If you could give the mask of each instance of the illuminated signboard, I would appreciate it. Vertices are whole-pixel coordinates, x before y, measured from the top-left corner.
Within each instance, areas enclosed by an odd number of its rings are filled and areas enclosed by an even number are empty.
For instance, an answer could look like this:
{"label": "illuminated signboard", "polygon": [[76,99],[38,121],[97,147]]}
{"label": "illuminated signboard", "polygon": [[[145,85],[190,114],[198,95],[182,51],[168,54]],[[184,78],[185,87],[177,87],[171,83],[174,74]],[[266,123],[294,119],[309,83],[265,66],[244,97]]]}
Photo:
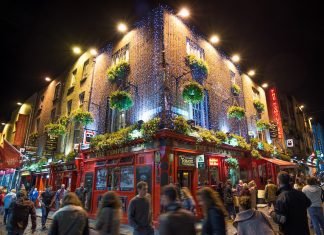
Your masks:
{"label": "illuminated signboard", "polygon": [[220,164],[218,162],[218,158],[209,158],[209,166],[217,166]]}
{"label": "illuminated signboard", "polygon": [[277,93],[275,88],[271,88],[269,92],[269,97],[270,111],[271,120],[277,124],[278,132],[278,139],[283,139],[283,131],[281,117],[279,106],[278,98],[277,97]]}

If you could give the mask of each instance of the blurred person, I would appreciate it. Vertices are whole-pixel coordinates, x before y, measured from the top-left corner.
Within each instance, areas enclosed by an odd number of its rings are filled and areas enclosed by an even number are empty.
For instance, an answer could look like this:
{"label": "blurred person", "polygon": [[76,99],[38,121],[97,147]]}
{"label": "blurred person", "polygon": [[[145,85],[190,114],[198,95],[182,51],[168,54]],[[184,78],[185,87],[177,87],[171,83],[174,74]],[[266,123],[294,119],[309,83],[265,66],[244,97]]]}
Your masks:
{"label": "blurred person", "polygon": [[307,208],[311,205],[311,201],[307,198],[305,194],[300,191],[293,189],[290,183],[290,176],[286,171],[282,171],[278,173],[277,180],[278,186],[279,184],[279,189],[277,193],[277,197],[274,210],[270,212],[270,216],[273,218],[274,222],[278,224],[281,233],[287,235],[294,235],[298,234],[305,235],[310,235],[308,224],[307,212]]}
{"label": "blurred person", "polygon": [[62,207],[53,215],[53,219],[48,235],[69,235],[67,234],[76,235],[89,235],[89,229],[87,212],[83,209],[80,201],[75,193],[67,193],[62,200]]}
{"label": "blurred person", "polygon": [[0,215],[3,215],[4,211],[4,200],[5,194],[3,188],[3,186],[0,190]]}
{"label": "blurred person", "polygon": [[228,213],[230,219],[234,220],[235,216],[234,200],[234,196],[233,193],[231,180],[227,180],[226,183],[224,191],[224,203]]}
{"label": "blurred person", "polygon": [[141,181],[137,184],[137,188],[138,194],[133,198],[132,198],[129,204],[128,211],[127,216],[128,214],[128,221],[129,223],[134,229],[133,235],[154,235],[154,230],[152,226],[152,214],[151,201],[147,192],[148,190],[148,186],[146,182],[142,181]]}
{"label": "blurred person", "polygon": [[6,225],[8,217],[9,217],[9,208],[12,202],[16,200],[16,191],[17,190],[13,189],[4,197],[4,216],[3,220],[5,225]]}
{"label": "blurred person", "polygon": [[191,193],[187,187],[183,187],[181,190],[181,192],[183,196],[182,204],[183,208],[193,213],[194,216],[196,212],[196,207],[195,202],[191,194]]}
{"label": "blurred person", "polygon": [[303,193],[309,198],[311,202],[311,206],[308,209],[309,217],[310,215],[312,225],[315,231],[316,235],[322,235],[324,232],[324,218],[322,205],[323,199],[323,193],[321,188],[317,183],[317,179],[314,177],[309,177],[307,180],[307,184],[302,190]]}
{"label": "blurred person", "polygon": [[87,203],[87,190],[84,186],[84,184],[82,181],[80,184],[80,187],[75,190],[76,195],[77,195],[81,202],[83,207],[85,207],[85,206]]}
{"label": "blurred person", "polygon": [[238,230],[237,235],[250,235],[254,234],[271,235],[275,235],[275,233],[271,224],[267,217],[262,212],[255,210],[252,206],[251,200],[251,196],[248,196],[244,195],[239,198],[240,211],[236,216],[235,221],[234,219],[233,226]]}
{"label": "blurred person", "polygon": [[237,196],[240,196],[241,192],[243,188],[243,181],[241,180],[239,180],[239,182],[236,187],[236,192]]}
{"label": "blurred person", "polygon": [[302,191],[302,190],[304,186],[304,184],[302,183],[300,178],[296,178],[294,186],[294,189],[301,191]]}
{"label": "blurred person", "polygon": [[42,228],[43,230],[46,229],[46,224],[47,218],[51,208],[52,207],[54,203],[54,198],[55,194],[52,190],[52,187],[50,186],[48,186],[45,191],[41,194],[40,198],[41,202],[42,220],[41,219],[42,224]]}
{"label": "blurred person", "polygon": [[224,189],[223,182],[220,181],[217,185],[216,190],[218,193],[222,201],[224,200]]}
{"label": "blurred person", "polygon": [[62,201],[64,197],[68,192],[65,188],[65,184],[62,184],[60,189],[58,190],[57,191],[55,195],[56,209],[57,210],[59,209],[62,203]]}
{"label": "blurred person", "polygon": [[159,223],[159,235],[173,235],[175,234],[180,235],[196,235],[195,224],[195,218],[192,213],[186,210],[181,207],[181,203],[177,199],[177,190],[175,186],[171,184],[163,187],[161,196],[162,200],[161,201],[165,208],[166,208],[166,212],[160,216]]}
{"label": "blurred person", "polygon": [[102,197],[100,206],[97,215],[95,227],[98,231],[100,235],[119,235],[120,233],[120,221],[122,213],[121,209],[122,207],[121,201],[116,193],[112,191],[110,191],[105,193]]}
{"label": "blurred person", "polygon": [[265,200],[268,206],[268,210],[270,211],[271,207],[272,204],[274,209],[276,198],[277,186],[274,184],[273,183],[271,179],[268,179],[267,182],[267,184],[265,188]]}
{"label": "blurred person", "polygon": [[29,200],[27,196],[27,192],[25,190],[21,190],[16,195],[17,199],[10,204],[9,211],[10,216],[7,222],[7,227],[8,235],[20,235],[24,234],[24,232],[28,224],[28,219],[30,214],[32,225],[32,233],[34,233],[36,228],[36,212],[35,207],[33,202]]}
{"label": "blurred person", "polygon": [[253,180],[248,183],[248,187],[250,192],[251,206],[253,209],[257,210],[257,189],[256,184],[254,180]]}
{"label": "blurred person", "polygon": [[226,230],[225,219],[227,212],[220,198],[218,193],[210,188],[204,187],[199,190],[197,194],[199,205],[202,206],[204,218],[202,228],[202,235],[215,235],[213,234],[222,235],[226,235]]}
{"label": "blurred person", "polygon": [[38,191],[36,187],[34,187],[32,191],[30,193],[30,199],[34,204],[36,207],[36,200],[37,200],[39,195]]}

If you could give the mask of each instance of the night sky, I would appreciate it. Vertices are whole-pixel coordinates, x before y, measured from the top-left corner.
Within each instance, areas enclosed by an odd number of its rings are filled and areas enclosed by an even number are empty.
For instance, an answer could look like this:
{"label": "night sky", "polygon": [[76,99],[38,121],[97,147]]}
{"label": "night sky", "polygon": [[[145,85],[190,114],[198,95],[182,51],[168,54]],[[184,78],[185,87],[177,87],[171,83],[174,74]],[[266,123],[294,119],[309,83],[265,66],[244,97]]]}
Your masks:
{"label": "night sky", "polygon": [[118,39],[121,35],[116,32],[116,22],[125,21],[131,26],[151,9],[160,3],[169,5],[176,11],[182,6],[187,6],[191,11],[190,23],[204,35],[208,36],[216,32],[221,38],[220,48],[229,55],[238,52],[242,59],[240,63],[242,71],[246,72],[249,68],[255,68],[257,73],[253,79],[259,83],[266,82],[276,84],[281,90],[294,95],[306,107],[305,111],[317,121],[324,123],[324,87],[323,83],[324,73],[324,16],[318,1],[258,0],[225,0],[155,1],[151,0],[115,1],[19,1],[6,0],[1,5],[1,50],[2,54],[1,73],[0,122],[5,122],[9,120],[12,111],[17,107],[16,102],[24,100],[48,84],[43,80],[47,76],[54,78],[72,64],[78,58],[71,53],[71,47],[76,44],[86,49],[92,46],[98,47],[107,42]]}

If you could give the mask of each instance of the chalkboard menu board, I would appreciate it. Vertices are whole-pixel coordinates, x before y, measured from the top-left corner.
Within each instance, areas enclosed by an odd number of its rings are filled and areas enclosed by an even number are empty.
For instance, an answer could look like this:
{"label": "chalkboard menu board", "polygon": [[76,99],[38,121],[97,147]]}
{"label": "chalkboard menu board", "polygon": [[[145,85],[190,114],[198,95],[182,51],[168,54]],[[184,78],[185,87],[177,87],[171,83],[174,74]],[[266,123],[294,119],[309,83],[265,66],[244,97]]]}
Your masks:
{"label": "chalkboard menu board", "polygon": [[137,166],[136,169],[136,184],[141,181],[143,181],[147,182],[148,186],[148,193],[152,194],[152,170],[151,166]]}
{"label": "chalkboard menu board", "polygon": [[91,209],[91,204],[92,194],[93,178],[93,174],[94,176],[93,172],[87,172],[85,175],[85,185],[84,185],[87,190],[88,194],[87,192],[87,205],[85,205],[86,208],[89,212]]}

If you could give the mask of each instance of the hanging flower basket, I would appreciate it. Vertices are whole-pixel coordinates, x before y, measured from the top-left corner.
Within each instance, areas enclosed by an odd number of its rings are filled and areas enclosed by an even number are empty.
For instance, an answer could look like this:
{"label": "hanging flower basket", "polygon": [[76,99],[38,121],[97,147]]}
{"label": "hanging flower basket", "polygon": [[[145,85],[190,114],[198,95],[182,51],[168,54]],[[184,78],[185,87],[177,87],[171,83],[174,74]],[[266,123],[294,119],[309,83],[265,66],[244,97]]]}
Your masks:
{"label": "hanging flower basket", "polygon": [[54,136],[58,136],[63,135],[66,133],[66,127],[64,125],[60,124],[56,123],[58,124],[51,123],[49,125],[48,123],[45,127],[46,132],[50,135]]}
{"label": "hanging flower basket", "polygon": [[174,130],[179,133],[181,134],[185,134],[185,135],[189,133],[190,129],[190,127],[185,118],[181,116],[178,116],[173,119],[174,126]]}
{"label": "hanging flower basket", "polygon": [[64,125],[62,126],[67,126],[70,120],[70,118],[66,116],[63,116],[58,119],[58,123]]}
{"label": "hanging flower basket", "polygon": [[38,137],[38,133],[36,132],[33,133],[29,136],[29,140],[32,145],[35,145],[37,141]]}
{"label": "hanging flower basket", "polygon": [[237,84],[233,84],[231,88],[232,94],[236,96],[237,96],[241,93],[241,89],[240,88]]}
{"label": "hanging flower basket", "polygon": [[107,71],[107,77],[109,81],[123,80],[124,79],[128,76],[130,70],[130,66],[128,62],[124,61],[121,61],[116,64],[117,65],[112,65]]}
{"label": "hanging flower basket", "polygon": [[243,119],[245,115],[245,111],[242,107],[236,106],[230,106],[227,112],[227,117],[231,119],[231,118],[235,118],[236,119],[241,120]]}
{"label": "hanging flower basket", "polygon": [[225,162],[230,169],[238,169],[239,165],[238,162],[239,161],[235,158],[230,157],[230,158],[225,159]]}
{"label": "hanging flower basket", "polygon": [[208,67],[207,63],[203,60],[199,58],[198,58],[194,55],[191,54],[187,56],[187,62],[191,70],[193,78],[195,79],[206,78],[208,74]]}
{"label": "hanging flower basket", "polygon": [[110,108],[114,109],[118,109],[120,111],[125,111],[132,107],[133,105],[133,101],[131,96],[128,92],[124,91],[114,91],[116,92],[112,92],[109,99],[110,104]]}
{"label": "hanging flower basket", "polygon": [[72,117],[75,122],[79,122],[84,126],[85,126],[93,122],[94,120],[94,119],[91,113],[87,111],[84,111],[80,109],[77,109],[74,113],[73,111]]}
{"label": "hanging flower basket", "polygon": [[184,87],[182,95],[185,102],[194,104],[198,103],[202,101],[204,97],[204,90],[202,86],[199,83],[195,82],[188,82]]}
{"label": "hanging flower basket", "polygon": [[265,107],[265,105],[258,100],[254,100],[253,103],[254,106],[258,113],[262,113],[264,111]]}
{"label": "hanging flower basket", "polygon": [[270,124],[269,123],[262,120],[258,120],[256,123],[256,126],[258,131],[262,131],[270,128]]}

